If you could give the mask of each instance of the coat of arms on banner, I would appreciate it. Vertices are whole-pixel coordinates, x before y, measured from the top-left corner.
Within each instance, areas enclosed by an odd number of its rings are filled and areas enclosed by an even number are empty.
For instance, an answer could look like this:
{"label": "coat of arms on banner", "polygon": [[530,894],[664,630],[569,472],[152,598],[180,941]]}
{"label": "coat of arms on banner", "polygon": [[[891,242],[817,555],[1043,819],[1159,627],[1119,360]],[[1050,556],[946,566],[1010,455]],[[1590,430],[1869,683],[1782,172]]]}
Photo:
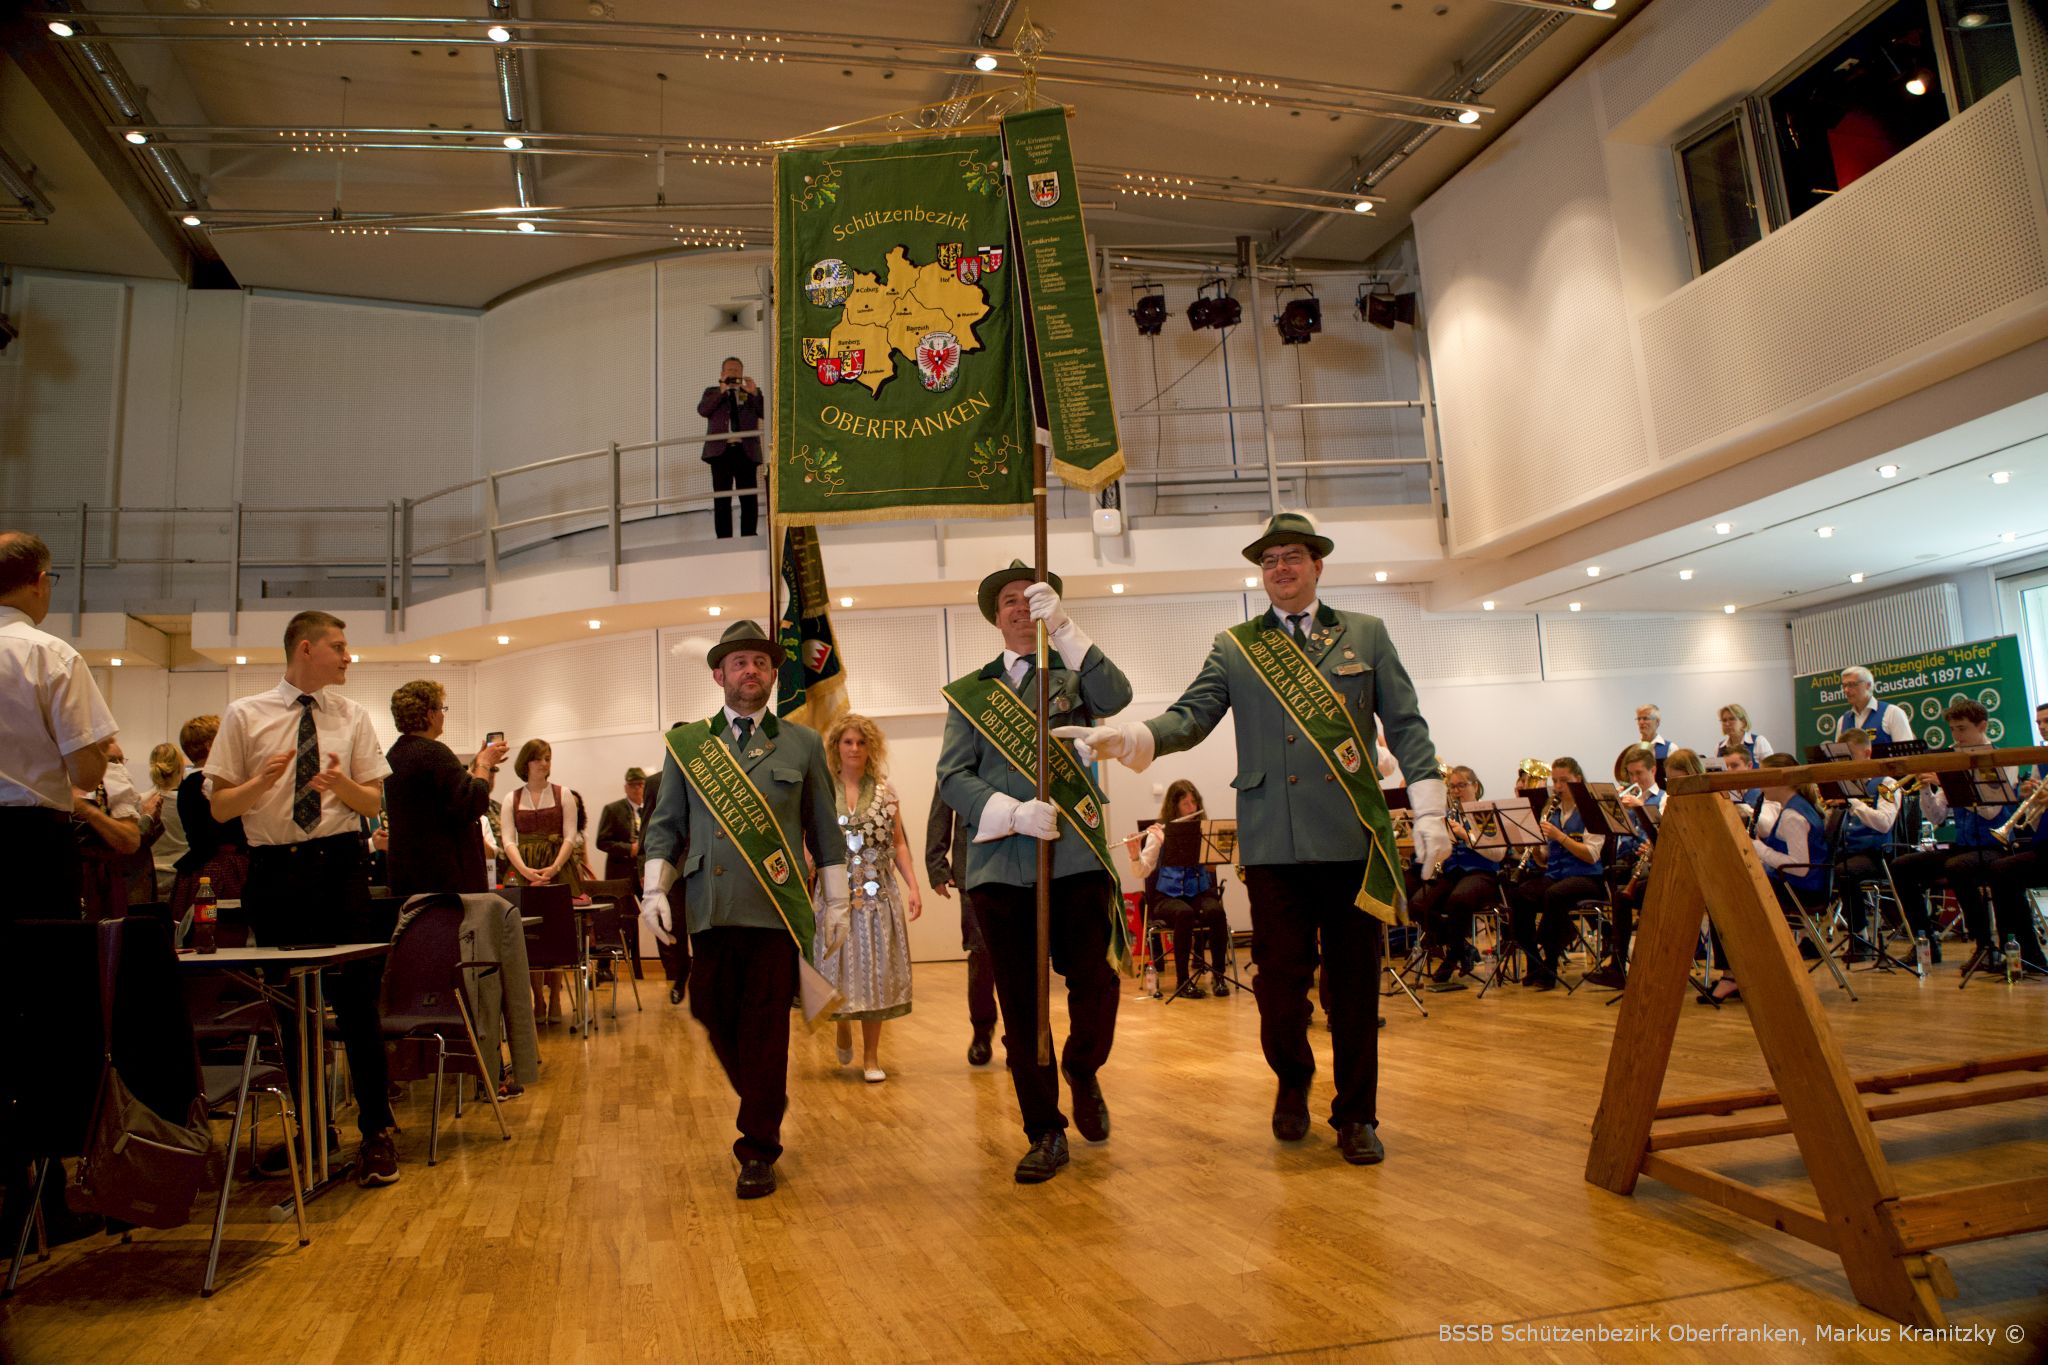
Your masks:
{"label": "coat of arms on banner", "polygon": [[858,380],[864,370],[865,349],[860,347],[841,347],[838,354],[838,377],[841,382],[852,382]]}
{"label": "coat of arms on banner", "polygon": [[959,242],[939,243],[937,250],[937,260],[941,269],[949,272],[954,270],[962,256],[963,244]]}
{"label": "coat of arms on banner", "polygon": [[1339,744],[1334,751],[1335,756],[1347,773],[1356,774],[1361,770],[1362,759],[1357,742],[1353,739],[1346,739]]}
{"label": "coat of arms on banner", "polygon": [[775,850],[769,854],[762,865],[775,884],[782,885],[788,881],[790,874],[789,862],[781,850]]}
{"label": "coat of arms on banner", "polygon": [[956,264],[955,271],[957,279],[964,285],[972,285],[978,281],[982,270],[980,255],[962,256]]}
{"label": "coat of arms on banner", "polygon": [[1001,269],[1005,249],[1001,245],[979,247],[978,254],[981,260],[981,267],[984,272],[992,273]]}
{"label": "coat of arms on banner", "polygon": [[807,671],[814,674],[823,672],[826,664],[833,652],[833,647],[830,641],[818,638],[810,638],[803,643],[803,665]]}
{"label": "coat of arms on banner", "polygon": [[1041,208],[1048,208],[1057,204],[1062,196],[1058,172],[1032,173],[1028,178],[1028,188],[1033,204]]}
{"label": "coat of arms on banner", "polygon": [[834,258],[817,261],[810,267],[805,287],[806,294],[812,304],[821,307],[836,307],[844,303],[852,290],[854,282],[851,273],[842,260]]}
{"label": "coat of arms on banner", "polygon": [[961,351],[960,341],[952,334],[941,330],[925,334],[918,342],[914,353],[924,387],[931,392],[943,391],[950,388],[958,376]]}
{"label": "coat of arms on banner", "polygon": [[1100,828],[1101,817],[1099,808],[1093,797],[1082,797],[1076,804],[1077,812],[1090,829]]}
{"label": "coat of arms on banner", "polygon": [[804,337],[801,344],[803,361],[806,365],[814,367],[830,353],[830,339],[826,337]]}

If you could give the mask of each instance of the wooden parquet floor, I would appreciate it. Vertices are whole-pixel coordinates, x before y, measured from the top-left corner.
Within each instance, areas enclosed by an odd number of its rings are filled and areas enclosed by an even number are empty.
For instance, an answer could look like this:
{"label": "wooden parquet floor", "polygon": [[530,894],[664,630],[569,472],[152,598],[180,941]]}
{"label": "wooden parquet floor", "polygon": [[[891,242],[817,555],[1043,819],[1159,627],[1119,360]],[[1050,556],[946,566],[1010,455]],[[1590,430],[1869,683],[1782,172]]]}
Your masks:
{"label": "wooden parquet floor", "polygon": [[[1271,1090],[1249,994],[1164,1005],[1126,994],[1105,1085],[1115,1131],[1045,1187],[1016,1187],[1009,1172],[1024,1146],[1006,1073],[965,1065],[964,964],[920,966],[915,1012],[886,1026],[882,1086],[835,1066],[830,1028],[796,1039],[780,1192],[743,1205],[732,1197],[732,1097],[697,1028],[653,980],[589,1041],[549,1032],[543,1081],[510,1106],[511,1143],[478,1107],[444,1128],[442,1163],[427,1168],[424,1085],[401,1111],[403,1181],[385,1190],[344,1189],[311,1206],[309,1248],[264,1216],[275,1182],[237,1193],[219,1294],[199,1300],[205,1228],[62,1247],[0,1311],[0,1348],[11,1361],[344,1362],[920,1361],[1532,1359],[2036,1359],[2048,1340],[2048,1236],[1955,1249],[1954,1321],[1991,1329],[1993,1344],[1968,1346],[1822,1341],[1823,1326],[1884,1334],[1891,1325],[1855,1304],[1829,1255],[1646,1180],[1630,1200],[1583,1183],[1587,1135],[1615,1017],[1600,992],[1428,994],[1426,1021],[1398,996],[1385,1001],[1380,1104],[1387,1165],[1357,1170],[1340,1162],[1327,1127],[1288,1147],[1268,1133]],[[1953,965],[1928,984],[1858,973],[1859,1004],[1824,989],[1826,1008],[1856,1071],[2037,1045],[2048,1022],[2048,986],[1956,985]],[[2048,1171],[2048,1100],[1879,1125],[1904,1187]],[[1766,1083],[1744,1014],[1687,1006],[1667,1094]],[[1719,1149],[1728,1169],[1772,1189],[1801,1190],[1798,1155],[1786,1139]],[[1675,1337],[1724,1328],[1785,1328],[1801,1336],[1773,1346]],[[1537,1339],[1570,1328],[1662,1333],[1636,1344]],[[1448,1342],[1446,1324],[1491,1324],[1493,1345]]]}

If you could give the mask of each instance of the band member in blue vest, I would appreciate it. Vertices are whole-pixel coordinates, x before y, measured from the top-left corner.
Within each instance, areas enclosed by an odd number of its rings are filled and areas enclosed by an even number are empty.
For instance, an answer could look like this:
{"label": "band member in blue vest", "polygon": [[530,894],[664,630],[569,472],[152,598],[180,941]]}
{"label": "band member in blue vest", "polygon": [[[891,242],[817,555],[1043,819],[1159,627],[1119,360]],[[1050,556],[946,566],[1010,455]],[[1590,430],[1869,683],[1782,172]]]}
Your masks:
{"label": "band member in blue vest", "polygon": [[[1608,961],[1585,977],[1587,984],[1617,989],[1625,987],[1627,959],[1636,915],[1646,897],[1652,842],[1640,834],[1623,840],[1607,870],[1613,908],[1612,929],[1607,942]],[[1626,783],[1619,799],[1638,824],[1659,820],[1664,793],[1657,780],[1658,764],[1651,745],[1639,743],[1625,748],[1616,763],[1616,775]],[[1691,775],[1701,771],[1698,757],[1692,750],[1680,747],[1670,750],[1664,765],[1668,773],[1676,763],[1678,775]]]}
{"label": "band member in blue vest", "polygon": [[[1797,788],[1774,783],[1768,774],[1771,769],[1797,766],[1798,760],[1790,754],[1774,754],[1765,759],[1760,770],[1766,775],[1752,832],[1752,847],[1765,868],[1776,896],[1788,917],[1813,910],[1826,883],[1829,854],[1824,819],[1818,810],[1818,790],[1810,785]],[[1710,1000],[1721,1004],[1739,999],[1739,985],[1715,937],[1715,963],[1724,970],[1710,992]],[[1802,955],[1816,958],[1818,949],[1802,940]]]}
{"label": "band member in blue vest", "polygon": [[1444,953],[1431,978],[1440,985],[1450,984],[1455,974],[1470,975],[1478,959],[1471,943],[1475,913],[1499,905],[1499,873],[1508,848],[1497,824],[1465,816],[1461,807],[1484,798],[1484,787],[1472,767],[1453,766],[1445,780],[1450,806],[1445,820],[1454,847],[1439,873],[1424,880],[1411,901],[1411,914]]}
{"label": "band member in blue vest", "polygon": [[[1865,884],[1882,882],[1886,876],[1884,858],[1893,846],[1893,834],[1900,808],[1900,790],[1897,780],[1880,776],[1859,783],[1863,796],[1848,800],[1843,822],[1841,847],[1836,866],[1836,883],[1841,895],[1851,940],[1843,957],[1849,964],[1867,960],[1878,951],[1868,927],[1869,908]],[[1854,727],[1841,735],[1852,761],[1866,761],[1871,755],[1873,732]]]}
{"label": "band member in blue vest", "polygon": [[[1940,962],[1940,935],[1930,930],[1929,891],[1945,879],[1977,948],[1971,960],[1988,955],[1994,968],[2003,967],[2003,957],[1993,937],[1990,915],[1984,897],[1984,884],[1991,863],[2004,852],[1991,834],[2016,812],[2014,804],[1969,806],[1952,812],[1944,790],[1931,780],[1922,786],[1919,796],[1925,829],[1934,829],[1954,814],[1954,837],[1949,847],[1905,854],[1893,860],[1892,876],[1915,934],[1928,933],[1934,961]],[[1945,715],[1958,749],[1987,746],[1988,712],[1977,700],[1967,698],[1951,703]],[[2017,775],[2010,768],[2003,773],[2009,781]]]}
{"label": "band member in blue vest", "polygon": [[1836,738],[1840,740],[1847,729],[1858,728],[1870,730],[1878,742],[1887,743],[1909,741],[1915,739],[1910,712],[1904,707],[1873,699],[1874,679],[1870,669],[1857,664],[1842,671],[1843,696],[1850,706],[1836,718]]}
{"label": "band member in blue vest", "polygon": [[1655,704],[1645,704],[1636,708],[1635,721],[1639,735],[1639,742],[1648,745],[1653,749],[1656,761],[1660,763],[1667,759],[1673,745],[1661,735],[1661,711]]}
{"label": "band member in blue vest", "polygon": [[1544,874],[1518,884],[1510,897],[1514,935],[1529,960],[1523,985],[1546,991],[1556,987],[1558,963],[1572,935],[1572,913],[1582,901],[1605,900],[1607,892],[1601,855],[1603,837],[1587,833],[1583,814],[1577,810],[1568,783],[1585,781],[1584,770],[1575,758],[1559,757],[1551,764],[1552,799],[1541,829],[1549,841],[1535,854]]}
{"label": "band member in blue vest", "polygon": [[1739,744],[1748,755],[1753,768],[1774,751],[1770,741],[1750,728],[1750,720],[1746,709],[1738,703],[1728,703],[1719,710],[1718,719],[1722,733],[1722,743]]}
{"label": "band member in blue vest", "polygon": [[1207,938],[1213,995],[1221,999],[1230,993],[1224,974],[1231,933],[1214,871],[1206,866],[1159,866],[1169,822],[1196,820],[1205,810],[1201,795],[1192,782],[1181,778],[1168,787],[1158,820],[1145,830],[1136,862],[1140,876],[1154,881],[1154,917],[1171,926],[1176,974],[1175,994],[1198,996],[1205,993],[1200,983],[1189,985],[1190,966],[1200,960],[1202,939]]}

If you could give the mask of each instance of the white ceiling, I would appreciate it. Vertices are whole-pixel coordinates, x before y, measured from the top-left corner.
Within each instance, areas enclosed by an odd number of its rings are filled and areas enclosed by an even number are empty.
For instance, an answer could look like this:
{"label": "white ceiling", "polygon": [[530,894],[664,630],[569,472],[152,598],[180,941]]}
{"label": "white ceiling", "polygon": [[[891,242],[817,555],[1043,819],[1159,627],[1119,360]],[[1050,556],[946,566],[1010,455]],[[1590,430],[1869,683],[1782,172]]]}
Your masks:
{"label": "white ceiling", "polygon": [[[425,23],[397,44],[342,44],[340,27],[321,46],[245,46],[218,24],[194,25],[209,16],[306,13],[296,7],[211,0],[112,0],[96,7],[162,15],[157,31],[131,23],[108,40],[220,213],[290,209],[303,220],[335,209],[348,213],[443,213],[516,204],[490,45],[475,27]],[[1177,94],[1046,82],[1040,94],[1072,104],[1077,157],[1086,164],[1332,190],[1359,173],[1359,159],[1416,126],[1384,118],[1196,100],[1186,77],[1127,72],[1130,62],[1179,64],[1224,78],[1253,75],[1434,96],[1504,34],[1547,13],[1503,0],[1311,0],[1257,11],[1226,0],[1147,0],[1115,5],[1039,0],[1010,12],[1003,43],[1012,43],[1025,15],[1047,31],[1051,55],[1109,57],[1100,74],[1181,86]],[[978,0],[882,0],[843,12],[812,4],[762,3],[725,8],[660,0],[521,0],[515,11],[528,20],[604,18],[594,28],[518,30],[531,132],[749,141],[786,137],[940,100],[969,56],[888,48],[891,37],[970,44],[984,8]],[[474,306],[561,271],[674,245],[668,236],[630,240],[536,234],[339,236],[326,231],[230,231],[201,228],[240,284]],[[1572,17],[1479,101],[1498,108],[1474,129],[1448,127],[1377,188],[1388,200],[1373,214],[1332,216],[1296,254],[1324,260],[1361,261],[1406,227],[1410,210],[1581,62],[1646,0],[1620,0],[1611,17]],[[137,273],[134,233],[55,121],[45,117],[0,127],[0,147],[45,172],[57,216],[48,227],[0,227],[0,260]],[[1299,214],[1273,205],[1122,197],[1090,192],[1090,229],[1110,247],[1229,241],[1242,232],[1272,242]],[[845,66],[712,60],[676,51],[680,36],[606,29],[605,24],[694,22],[861,34]],[[769,172],[761,167],[689,166],[670,156],[666,200],[676,211],[647,221],[750,228],[766,244]],[[543,205],[652,204],[656,178],[650,158],[536,156]],[[222,130],[345,126],[449,130],[442,150],[362,150],[344,155],[290,151],[291,140]],[[486,18],[487,0],[351,0],[348,14]],[[0,97],[10,109],[24,103],[22,69],[0,61]],[[984,86],[996,89],[1018,69],[1014,52],[997,48],[1005,64]],[[101,127],[93,130],[140,168],[142,157]],[[902,57],[899,67],[857,64]]]}
{"label": "white ceiling", "polygon": [[[1812,481],[1641,540],[1622,549],[1509,586],[1492,594],[1503,609],[1565,610],[1576,600],[1587,611],[1757,609],[1798,610],[1924,578],[2048,551],[2048,395],[2043,395]],[[1876,470],[1887,462],[1900,466],[1897,476],[1886,480]],[[1996,484],[1990,475],[2009,471],[2010,483]],[[1734,529],[1717,535],[1715,524],[1725,521]],[[1601,568],[1597,580],[1586,573],[1590,564]],[[1690,582],[1678,578],[1684,568],[1694,571]]]}

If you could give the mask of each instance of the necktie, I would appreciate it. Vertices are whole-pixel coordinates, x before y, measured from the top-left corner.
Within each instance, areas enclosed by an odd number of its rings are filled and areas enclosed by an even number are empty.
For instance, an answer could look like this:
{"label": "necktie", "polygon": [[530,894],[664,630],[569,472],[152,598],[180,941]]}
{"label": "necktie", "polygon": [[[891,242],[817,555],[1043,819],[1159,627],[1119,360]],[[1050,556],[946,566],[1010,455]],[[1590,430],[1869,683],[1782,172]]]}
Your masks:
{"label": "necktie", "polygon": [[1290,623],[1292,636],[1296,643],[1305,648],[1307,644],[1307,640],[1303,624],[1307,612],[1288,614],[1287,619]]}
{"label": "necktie", "polygon": [[319,771],[319,751],[312,709],[313,699],[311,695],[302,695],[297,698],[301,711],[297,734],[293,821],[301,830],[310,833],[319,822],[322,802],[321,794],[309,785]]}
{"label": "necktie", "polygon": [[735,748],[744,751],[753,731],[754,723],[752,719],[745,717],[735,718],[732,728]]}

